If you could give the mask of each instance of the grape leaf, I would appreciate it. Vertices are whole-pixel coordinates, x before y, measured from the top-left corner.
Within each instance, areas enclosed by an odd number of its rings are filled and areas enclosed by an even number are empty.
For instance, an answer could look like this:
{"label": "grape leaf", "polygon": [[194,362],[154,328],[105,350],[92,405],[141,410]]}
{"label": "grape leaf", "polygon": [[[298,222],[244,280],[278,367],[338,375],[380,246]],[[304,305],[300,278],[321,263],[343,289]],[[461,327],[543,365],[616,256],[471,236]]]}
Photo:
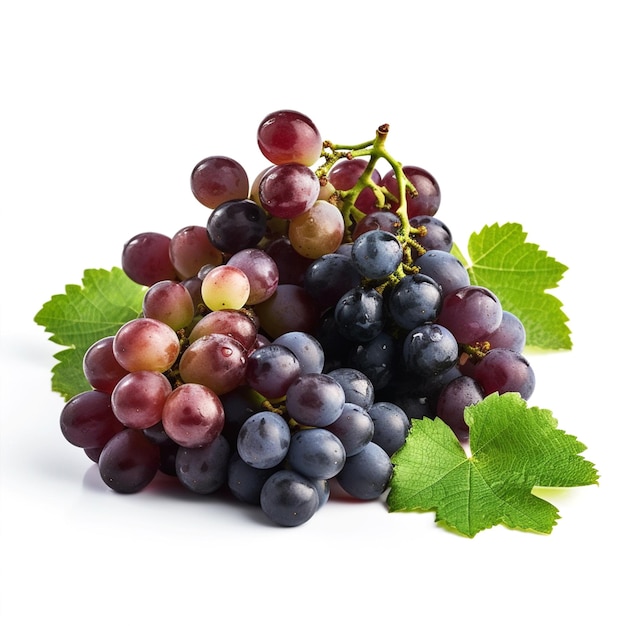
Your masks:
{"label": "grape leaf", "polygon": [[525,326],[528,346],[546,349],[571,349],[572,345],[567,315],[562,311],[562,302],[546,291],[556,287],[568,268],[548,255],[535,244],[526,241],[526,234],[517,223],[507,223],[502,225],[485,226],[480,232],[471,234],[468,244],[469,263],[456,245],[453,252],[467,267],[472,284],[484,286],[492,291],[501,301],[503,308],[518,316]]}
{"label": "grape leaf", "polygon": [[66,400],[90,387],[83,374],[82,363],[84,354],[94,342],[106,336],[112,335],[126,322],[140,315],[145,287],[134,282],[119,268],[113,268],[109,271],[102,269],[87,269],[84,273],[81,285],[66,285],[65,293],[52,296],[35,316],[34,321],[51,334],[50,341],[67,347],[53,356],[59,361],[52,369],[52,390],[61,394]]}
{"label": "grape leaf", "polygon": [[466,409],[465,418],[470,428],[471,456],[467,454],[450,428],[440,419],[414,419],[405,445],[392,456],[394,467],[387,501],[390,511],[436,511],[436,521],[470,538],[482,530],[501,524],[516,529],[549,534],[559,518],[558,508],[532,493],[533,487],[569,487],[597,484],[599,476],[593,464],[579,455],[587,448],[574,437],[557,428],[557,423],[550,411],[528,406],[518,393],[495,394]]}

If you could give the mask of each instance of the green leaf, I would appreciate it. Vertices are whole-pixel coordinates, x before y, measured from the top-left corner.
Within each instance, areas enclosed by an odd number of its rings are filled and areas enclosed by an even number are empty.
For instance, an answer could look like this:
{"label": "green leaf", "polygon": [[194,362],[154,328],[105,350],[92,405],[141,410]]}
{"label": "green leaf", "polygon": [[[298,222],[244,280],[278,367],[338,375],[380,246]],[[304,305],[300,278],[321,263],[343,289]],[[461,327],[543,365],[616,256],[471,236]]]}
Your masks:
{"label": "green leaf", "polygon": [[471,234],[468,244],[469,263],[456,247],[452,252],[467,266],[472,284],[484,286],[492,291],[501,301],[503,308],[518,316],[525,326],[528,346],[546,349],[571,349],[572,343],[567,323],[568,319],[562,309],[562,302],[546,290],[556,288],[568,268],[548,255],[535,244],[526,241],[526,234],[517,223],[508,223],[501,225],[485,226],[480,232]]}
{"label": "green leaf", "polygon": [[68,347],[53,356],[59,361],[52,369],[52,390],[61,394],[66,400],[90,387],[83,374],[82,363],[84,354],[91,345],[101,338],[112,335],[126,322],[140,316],[145,288],[134,282],[119,268],[113,268],[109,271],[102,269],[87,269],[84,273],[81,285],[67,285],[64,294],[55,295],[43,306],[34,319],[37,324],[43,326],[47,332],[51,333],[50,341]]}
{"label": "green leaf", "polygon": [[405,444],[392,458],[394,469],[387,502],[390,511],[436,511],[436,521],[470,538],[482,530],[501,524],[514,529],[550,534],[559,516],[555,506],[531,493],[534,487],[569,487],[597,484],[599,477],[594,465],[579,455],[587,448],[574,437],[557,428],[557,423],[550,411],[528,406],[518,393],[491,394],[481,402],[466,409],[465,416],[470,429],[471,456],[467,454],[450,428],[439,418],[414,419]]}

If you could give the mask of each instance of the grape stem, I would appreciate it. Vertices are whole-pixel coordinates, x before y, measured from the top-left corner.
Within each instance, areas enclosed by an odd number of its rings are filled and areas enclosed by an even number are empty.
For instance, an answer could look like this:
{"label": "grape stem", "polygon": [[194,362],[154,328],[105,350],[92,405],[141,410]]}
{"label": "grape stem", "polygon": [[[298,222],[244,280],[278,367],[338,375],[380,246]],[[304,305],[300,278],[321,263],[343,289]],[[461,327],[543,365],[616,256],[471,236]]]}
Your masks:
{"label": "grape stem", "polygon": [[[354,224],[365,216],[355,205],[356,200],[363,189],[370,188],[376,197],[378,210],[390,210],[391,202],[397,202],[398,206],[395,212],[399,219],[400,225],[396,235],[403,246],[405,259],[390,279],[395,282],[405,275],[407,270],[415,271],[412,264],[413,252],[420,256],[426,250],[410,236],[423,233],[411,226],[408,217],[407,192],[410,196],[417,196],[417,190],[404,173],[401,162],[394,158],[388,151],[385,144],[389,133],[389,124],[383,124],[377,128],[375,139],[357,144],[336,144],[328,141],[324,142],[322,156],[324,163],[317,168],[316,174],[324,185],[327,181],[328,171],[342,158],[350,159],[362,157],[369,157],[368,164],[354,186],[348,190],[336,190],[331,199],[342,212],[347,233]],[[398,199],[384,186],[379,185],[373,180],[372,175],[377,164],[382,159],[391,166],[398,184]]]}

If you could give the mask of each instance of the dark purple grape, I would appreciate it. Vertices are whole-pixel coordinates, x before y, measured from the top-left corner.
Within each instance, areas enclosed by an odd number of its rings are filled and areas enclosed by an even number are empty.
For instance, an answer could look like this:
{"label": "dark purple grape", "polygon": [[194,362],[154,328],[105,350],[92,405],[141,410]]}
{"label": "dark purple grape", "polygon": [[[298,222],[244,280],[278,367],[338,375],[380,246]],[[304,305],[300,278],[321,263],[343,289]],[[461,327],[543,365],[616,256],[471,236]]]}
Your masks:
{"label": "dark purple grape", "polygon": [[324,309],[328,307],[335,306],[340,297],[350,290],[359,286],[361,279],[361,275],[349,257],[338,253],[330,253],[322,256],[311,263],[305,272],[303,285],[306,290],[317,302],[320,308]]}
{"label": "dark purple grape", "polygon": [[450,252],[453,246],[453,240],[451,232],[447,225],[437,218],[430,216],[422,215],[418,215],[410,218],[410,225],[415,228],[426,227],[426,234],[421,236],[413,235],[413,239],[427,250],[440,250]]}
{"label": "dark purple grape", "polygon": [[345,367],[341,367],[328,372],[328,375],[341,385],[343,389],[345,397],[345,401],[360,406],[367,411],[374,401],[374,386],[364,373],[355,368]]}
{"label": "dark purple grape", "polygon": [[248,199],[232,200],[221,204],[211,212],[207,224],[207,232],[212,245],[219,250],[226,253],[233,254],[242,250],[256,246],[261,240],[265,234],[266,226],[266,214],[256,203]]}
{"label": "dark purple grape", "polygon": [[289,387],[301,373],[300,364],[295,354],[288,348],[279,344],[273,343],[254,350],[248,357],[246,372],[246,381],[249,386],[269,400],[277,400],[285,396]]}
{"label": "dark purple grape", "polygon": [[94,448],[101,448],[115,435],[126,428],[117,418],[113,412],[110,393],[94,390],[89,390],[73,396],[64,406],[61,412],[60,419],[61,432],[68,442],[75,446],[87,449]]}
{"label": "dark purple grape", "polygon": [[521,354],[512,350],[496,348],[487,353],[476,365],[473,369],[473,376],[483,388],[486,395],[496,392],[501,394],[507,392],[517,392],[527,401],[535,389],[535,375],[527,359]]}
{"label": "dark purple grape", "polygon": [[451,331],[459,343],[468,344],[474,344],[483,337],[493,332],[499,327],[502,320],[502,307],[500,302],[493,292],[483,287],[471,285],[451,292],[444,298],[436,322]]}
{"label": "dark purple grape", "polygon": [[113,490],[120,493],[135,493],[146,487],[155,477],[160,465],[161,459],[160,448],[146,437],[142,431],[133,429],[126,429],[113,437],[103,448],[98,461],[99,472],[104,483]]}
{"label": "dark purple grape", "polygon": [[345,337],[351,341],[359,342],[370,341],[383,330],[385,322],[383,296],[373,288],[360,286],[348,291],[336,304],[334,313],[338,331]]}
{"label": "dark purple grape", "polygon": [[399,266],[403,257],[403,249],[397,237],[393,234],[384,230],[370,230],[359,236],[352,245],[351,256],[354,266],[364,278],[371,280],[381,280],[392,274]]}
{"label": "dark purple grape", "polygon": [[441,250],[430,250],[416,259],[416,263],[419,267],[421,273],[431,277],[441,286],[444,298],[449,293],[470,284],[470,280],[468,272],[459,259],[449,252]]}
{"label": "dark purple grape", "polygon": [[263,486],[260,495],[260,504],[263,511],[271,521],[281,526],[292,527],[298,526],[308,521],[319,508],[319,499],[318,490],[311,481],[300,474],[291,470],[281,469],[270,476]]}
{"label": "dark purple grape", "polygon": [[454,432],[461,442],[466,442],[469,438],[469,427],[465,421],[464,415],[465,408],[481,401],[484,397],[484,392],[480,384],[474,379],[468,376],[459,376],[449,382],[441,391],[438,397],[436,412],[437,416],[445,422]]}
{"label": "dark purple grape", "polygon": [[346,456],[348,457],[358,453],[372,440],[374,433],[374,423],[368,412],[362,407],[356,404],[350,402],[346,402],[339,418],[325,428],[335,435],[341,442],[344,448]]}
{"label": "dark purple grape", "polygon": [[309,479],[315,480],[332,478],[340,472],[346,460],[346,451],[340,439],[327,428],[307,428],[293,433],[289,447],[287,458],[288,467]]}
{"label": "dark purple grape", "polygon": [[287,392],[285,402],[289,416],[298,423],[305,426],[324,427],[334,422],[341,414],[345,401],[345,393],[343,387],[333,378],[326,374],[311,373],[302,375],[291,385]]}
{"label": "dark purple grape", "polygon": [[344,491],[353,497],[360,500],[372,500],[381,496],[387,488],[393,471],[393,467],[389,455],[377,444],[369,442],[360,453],[347,457],[342,471],[337,475],[337,481]]}
{"label": "dark purple grape", "polygon": [[438,324],[425,324],[412,330],[405,339],[403,349],[404,360],[408,371],[425,378],[429,378],[441,374],[456,365],[458,358],[458,344],[455,338],[448,329]]}
{"label": "dark purple grape", "polygon": [[179,278],[170,257],[170,237],[160,233],[152,232],[145,232],[136,235],[127,241],[123,247],[121,263],[124,271],[129,278],[140,285],[149,286],[161,280],[175,280]]}
{"label": "dark purple grape", "polygon": [[192,492],[203,495],[207,495],[215,492],[227,482],[228,472],[228,464],[231,456],[230,447],[226,439],[220,435],[212,442],[206,446],[195,448],[178,447],[175,460],[175,469],[176,475],[182,485]]}
{"label": "dark purple grape", "polygon": [[391,290],[386,300],[389,314],[395,323],[403,329],[408,330],[429,322],[433,322],[439,314],[442,304],[442,293],[439,285],[433,278],[421,273],[404,276]]}
{"label": "dark purple grape", "polygon": [[374,426],[372,441],[377,444],[391,457],[404,444],[410,428],[410,422],[406,413],[400,406],[390,402],[382,401],[377,401],[370,407],[369,414]]}
{"label": "dark purple grape", "polygon": [[481,337],[481,341],[485,341],[489,343],[490,348],[503,348],[512,350],[521,353],[526,344],[526,333],[524,325],[518,317],[509,311],[503,311],[502,322],[496,330],[485,336]]}

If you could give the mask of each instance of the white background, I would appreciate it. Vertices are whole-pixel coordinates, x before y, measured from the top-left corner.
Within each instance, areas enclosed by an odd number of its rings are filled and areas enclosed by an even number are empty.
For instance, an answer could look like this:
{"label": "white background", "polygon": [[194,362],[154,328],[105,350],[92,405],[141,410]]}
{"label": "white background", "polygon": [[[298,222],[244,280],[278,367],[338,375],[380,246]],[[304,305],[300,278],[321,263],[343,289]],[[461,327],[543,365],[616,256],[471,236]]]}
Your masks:
{"label": "white background", "polygon": [[[2,291],[0,619],[5,626],[40,623],[54,616],[67,626],[81,624],[245,623],[618,624],[623,616],[624,537],[620,513],[624,498],[621,304],[622,266],[618,262],[624,212],[624,37],[618,2],[366,2],[83,2],[3,2],[0,14],[0,166],[4,283]],[[435,175],[443,189],[440,213],[463,249],[470,233],[494,222],[521,222],[530,239],[570,268],[557,293],[570,320],[574,349],[568,352],[529,355],[538,378],[531,404],[552,410],[561,428],[581,439],[601,475],[600,486],[577,488],[550,496],[563,517],[549,537],[494,527],[469,540],[436,527],[432,514],[388,514],[382,502],[331,502],[303,527],[276,529],[245,507],[187,496],[160,484],[130,497],[109,492],[84,454],[63,440],[57,423],[63,400],[49,390],[55,346],[32,320],[43,303],[70,283],[80,283],[84,269],[119,266],[122,243],[138,232],[154,230],[170,234],[188,224],[204,224],[208,214],[191,196],[188,180],[193,165],[206,156],[223,153],[240,161],[253,177],[266,164],[256,146],[256,127],[265,114],[280,108],[296,108],[313,118],[325,138],[346,144],[369,140],[382,122],[392,126],[387,146],[403,163],[423,166]]]}

